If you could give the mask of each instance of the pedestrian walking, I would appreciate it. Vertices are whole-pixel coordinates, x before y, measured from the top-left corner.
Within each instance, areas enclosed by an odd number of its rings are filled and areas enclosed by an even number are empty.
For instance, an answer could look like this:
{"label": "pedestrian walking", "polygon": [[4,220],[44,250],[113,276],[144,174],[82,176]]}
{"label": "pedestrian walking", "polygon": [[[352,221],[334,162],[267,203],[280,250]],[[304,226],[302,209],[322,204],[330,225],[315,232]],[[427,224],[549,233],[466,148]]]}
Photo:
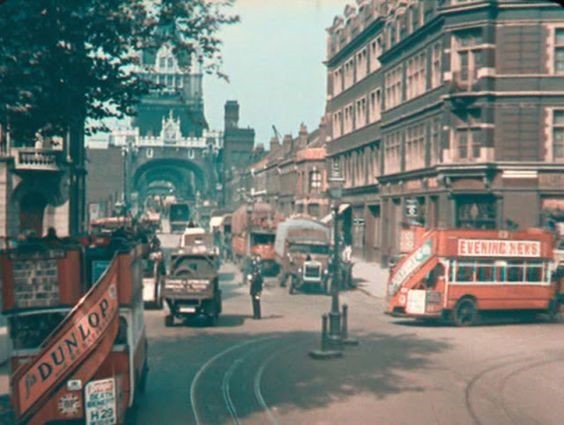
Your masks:
{"label": "pedestrian walking", "polygon": [[260,269],[258,262],[253,262],[253,268],[251,276],[250,289],[250,293],[252,301],[253,315],[253,319],[261,319],[261,307],[260,303],[261,295],[263,287],[263,278],[261,274]]}

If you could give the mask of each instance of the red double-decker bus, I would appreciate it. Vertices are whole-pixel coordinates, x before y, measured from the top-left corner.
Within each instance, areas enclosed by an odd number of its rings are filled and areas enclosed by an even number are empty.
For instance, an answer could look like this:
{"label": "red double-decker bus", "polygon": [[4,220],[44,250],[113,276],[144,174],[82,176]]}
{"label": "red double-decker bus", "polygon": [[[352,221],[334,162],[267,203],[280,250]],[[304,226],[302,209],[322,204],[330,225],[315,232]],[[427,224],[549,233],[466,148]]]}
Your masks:
{"label": "red double-decker bus", "polygon": [[132,406],[143,388],[147,372],[147,345],[143,315],[141,259],[143,252],[142,246],[134,241],[121,238],[109,238],[100,244],[92,245],[69,241],[38,240],[20,244],[18,248],[0,252],[0,273],[3,284],[3,314],[7,316],[13,349],[11,357],[11,401],[18,423],[37,424],[80,420],[89,423],[123,423],[126,411]]}
{"label": "red double-decker bus", "polygon": [[421,234],[413,250],[399,261],[390,274],[387,291],[388,301],[387,314],[419,318],[451,318],[457,326],[467,326],[475,323],[480,311],[503,310],[545,312],[553,316],[559,311],[558,282],[554,275],[555,267],[553,252],[554,241],[552,233],[538,229],[513,232],[488,230],[457,229],[453,230],[431,230]]}

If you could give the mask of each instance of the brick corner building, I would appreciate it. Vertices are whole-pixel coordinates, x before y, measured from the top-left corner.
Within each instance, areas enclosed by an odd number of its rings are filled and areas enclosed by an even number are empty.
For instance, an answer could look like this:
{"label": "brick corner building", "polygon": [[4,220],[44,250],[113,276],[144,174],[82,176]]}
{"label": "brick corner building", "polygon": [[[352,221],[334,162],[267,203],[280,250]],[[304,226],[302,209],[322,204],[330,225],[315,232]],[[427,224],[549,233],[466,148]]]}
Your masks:
{"label": "brick corner building", "polygon": [[328,85],[327,118],[331,128],[331,139],[327,146],[329,161],[340,161],[346,180],[343,200],[350,205],[344,214],[345,237],[357,252],[370,260],[385,260],[398,252],[401,226],[413,220],[430,227],[498,228],[542,226],[550,216],[559,216],[564,203],[564,9],[550,1],[482,0],[400,1],[360,0],[357,7],[348,5],[328,30],[327,59]]}

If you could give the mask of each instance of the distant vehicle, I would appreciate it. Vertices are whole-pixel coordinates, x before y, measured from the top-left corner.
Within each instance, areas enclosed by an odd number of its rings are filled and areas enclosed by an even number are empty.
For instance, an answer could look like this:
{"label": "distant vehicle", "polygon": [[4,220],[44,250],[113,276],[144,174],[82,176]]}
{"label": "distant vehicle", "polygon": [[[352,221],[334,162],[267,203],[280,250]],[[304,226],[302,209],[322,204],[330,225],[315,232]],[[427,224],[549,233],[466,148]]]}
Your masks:
{"label": "distant vehicle", "polygon": [[212,325],[216,323],[222,308],[221,290],[219,288],[219,277],[217,267],[217,251],[213,246],[212,236],[199,227],[185,230],[180,243],[180,249],[171,255],[170,272],[166,279],[164,293],[164,297],[170,312],[165,318],[165,326],[173,326],[175,318],[184,319],[200,316],[206,318]]}
{"label": "distant vehicle", "polygon": [[490,230],[455,229],[451,230],[430,230],[416,240],[414,249],[399,261],[391,273],[387,288],[388,307],[386,313],[393,315],[425,319],[432,318],[451,319],[458,326],[468,326],[476,323],[480,311],[524,311],[547,314],[552,318],[559,312],[558,283],[554,271],[553,235],[549,232],[536,229],[515,232]]}
{"label": "distant vehicle", "polygon": [[253,256],[258,256],[261,260],[261,270],[265,276],[274,275],[278,274],[279,268],[275,260],[274,249],[274,244],[277,224],[284,218],[281,214],[276,212],[268,203],[259,202],[254,204],[249,212],[246,205],[243,205],[232,214],[231,226],[232,236],[232,249],[234,257],[242,264],[246,265],[251,261]]}
{"label": "distant vehicle", "polygon": [[172,233],[176,233],[183,232],[189,223],[190,219],[190,206],[186,203],[174,203],[170,205],[169,212],[170,229]]}
{"label": "distant vehicle", "polygon": [[322,223],[309,217],[298,217],[288,219],[278,225],[275,243],[276,258],[281,268],[280,279],[281,286],[285,286],[289,279],[289,291],[292,295],[296,290],[313,289],[327,293],[329,292],[330,234],[329,228]]}
{"label": "distant vehicle", "polygon": [[142,260],[143,262],[143,300],[146,308],[152,308],[162,309],[163,305],[163,295],[166,273],[166,269],[162,252],[153,252],[148,255],[148,258]]}

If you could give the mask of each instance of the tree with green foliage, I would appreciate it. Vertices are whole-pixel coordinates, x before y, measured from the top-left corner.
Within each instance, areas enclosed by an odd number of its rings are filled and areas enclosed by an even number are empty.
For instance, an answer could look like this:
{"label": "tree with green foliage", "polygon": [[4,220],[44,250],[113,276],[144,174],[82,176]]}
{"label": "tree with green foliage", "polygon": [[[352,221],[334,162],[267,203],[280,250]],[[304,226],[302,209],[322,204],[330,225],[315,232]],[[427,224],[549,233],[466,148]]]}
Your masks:
{"label": "tree with green foliage", "polygon": [[135,73],[139,49],[168,42],[175,51],[190,55],[197,50],[206,71],[221,76],[221,41],[217,34],[222,26],[238,22],[238,16],[225,13],[235,0],[32,0],[9,0],[0,5],[0,121],[8,122],[13,138],[23,144],[31,144],[36,131],[40,131],[45,135],[70,135],[71,151],[83,149],[72,144],[82,145],[85,132],[100,130],[95,125],[85,129],[85,122],[99,123],[106,118],[120,118],[133,114],[137,102],[150,88],[150,84]]}

